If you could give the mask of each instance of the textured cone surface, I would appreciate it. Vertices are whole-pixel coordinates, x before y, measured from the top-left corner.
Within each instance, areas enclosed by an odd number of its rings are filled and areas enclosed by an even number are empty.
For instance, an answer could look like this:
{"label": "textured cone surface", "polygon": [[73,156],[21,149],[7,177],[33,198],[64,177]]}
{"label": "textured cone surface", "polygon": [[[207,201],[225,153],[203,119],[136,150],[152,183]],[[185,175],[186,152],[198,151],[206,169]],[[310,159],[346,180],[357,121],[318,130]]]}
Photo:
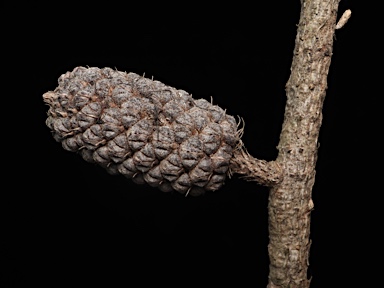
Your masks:
{"label": "textured cone surface", "polygon": [[44,101],[50,106],[46,123],[51,130],[55,140],[62,143],[63,148],[69,151],[80,153],[86,161],[99,164],[112,174],[121,174],[132,179],[137,183],[146,183],[165,192],[174,190],[184,194],[199,195],[206,191],[218,190],[224,183],[233,153],[240,139],[235,118],[227,115],[223,109],[203,99],[195,100],[187,92],[173,88],[162,83],[145,78],[134,73],[125,73],[107,68],[90,68],[78,67],[60,76],[57,89],[43,94]]}

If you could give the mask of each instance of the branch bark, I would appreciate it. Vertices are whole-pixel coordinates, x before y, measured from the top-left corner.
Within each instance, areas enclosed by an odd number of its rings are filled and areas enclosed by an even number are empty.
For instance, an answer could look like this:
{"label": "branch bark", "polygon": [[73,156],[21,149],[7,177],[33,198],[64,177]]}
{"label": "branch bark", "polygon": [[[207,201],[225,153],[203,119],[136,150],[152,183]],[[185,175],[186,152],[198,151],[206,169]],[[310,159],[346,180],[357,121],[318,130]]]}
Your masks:
{"label": "branch bark", "polygon": [[317,159],[318,139],[322,118],[322,110],[327,87],[327,78],[331,61],[335,29],[341,28],[351,15],[349,10],[336,27],[336,19],[338,7],[340,0],[301,0],[301,11],[295,43],[290,77],[286,85],[286,91],[287,99],[283,124],[278,147],[278,156],[276,161],[267,162],[262,160],[255,159],[242,149],[236,152],[231,162],[231,171],[245,175],[249,179],[253,180],[270,187],[268,211],[269,211],[269,241],[268,249],[270,261],[269,281],[267,288],[308,288],[310,284],[307,274],[310,245],[310,213],[314,206],[311,195],[315,179],[315,168]]}
{"label": "branch bark", "polygon": [[317,159],[318,139],[322,118],[322,109],[327,87],[327,77],[331,61],[334,34],[339,0],[302,0],[301,14],[298,26],[290,77],[286,85],[286,91],[287,99],[284,120],[278,146],[278,155],[276,162],[283,168],[284,176],[281,182],[270,189],[269,200],[269,236],[270,242],[268,248],[270,260],[270,267],[268,288],[298,287],[303,288],[309,287],[310,281],[307,277],[308,259],[311,242],[309,238],[310,230],[310,213],[314,205],[311,198],[312,190],[315,180],[315,167]]}
{"label": "branch bark", "polygon": [[244,176],[245,179],[251,181],[255,181],[262,185],[266,186],[271,187],[281,182],[283,178],[283,172],[280,166],[277,162],[273,161],[268,161],[257,159],[253,157],[247,152],[242,148],[235,151],[233,156],[231,160],[231,174],[236,173]]}

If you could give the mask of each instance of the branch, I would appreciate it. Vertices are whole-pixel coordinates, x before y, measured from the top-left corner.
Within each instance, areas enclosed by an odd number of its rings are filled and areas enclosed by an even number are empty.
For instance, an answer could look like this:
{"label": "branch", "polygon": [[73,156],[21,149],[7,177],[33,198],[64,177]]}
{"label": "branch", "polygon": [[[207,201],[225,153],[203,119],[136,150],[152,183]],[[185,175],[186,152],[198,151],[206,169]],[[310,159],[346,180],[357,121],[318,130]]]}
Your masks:
{"label": "branch", "polygon": [[[269,282],[267,288],[286,288],[290,287],[303,288],[309,288],[311,279],[307,278],[308,259],[311,242],[309,237],[310,231],[310,214],[314,205],[312,199],[312,190],[315,180],[315,170],[317,158],[318,138],[322,120],[322,109],[327,87],[327,78],[331,61],[338,6],[340,0],[302,0],[301,14],[298,26],[293,58],[291,68],[291,74],[286,85],[287,98],[283,123],[278,146],[279,153],[276,160],[283,168],[284,177],[282,182],[270,188],[268,209],[269,215],[269,243],[268,248],[270,261]],[[345,24],[346,19],[340,22],[340,28]]]}
{"label": "branch", "polygon": [[231,160],[230,172],[245,175],[244,178],[250,181],[255,181],[262,185],[270,187],[275,185],[281,182],[283,178],[283,172],[281,166],[277,162],[273,161],[268,162],[264,160],[260,160],[252,157],[249,153],[242,148],[235,151],[233,156]]}

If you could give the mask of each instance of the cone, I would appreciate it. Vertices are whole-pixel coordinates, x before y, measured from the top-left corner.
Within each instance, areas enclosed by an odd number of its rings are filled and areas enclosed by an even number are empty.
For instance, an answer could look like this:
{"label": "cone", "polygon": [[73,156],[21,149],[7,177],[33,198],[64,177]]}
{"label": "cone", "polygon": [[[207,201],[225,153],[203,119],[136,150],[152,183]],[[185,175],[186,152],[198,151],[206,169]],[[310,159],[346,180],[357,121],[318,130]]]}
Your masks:
{"label": "cone", "polygon": [[121,174],[138,183],[146,183],[165,192],[177,191],[186,195],[200,195],[206,191],[215,191],[223,185],[229,170],[229,166],[233,153],[240,141],[240,133],[234,117],[226,114],[223,109],[203,99],[195,100],[186,92],[143,77],[134,73],[126,73],[107,68],[90,68],[79,67],[59,77],[57,89],[43,94],[43,99],[50,106],[46,123],[51,130],[55,140],[61,143],[64,149],[81,154],[86,161],[99,164],[112,174]]}

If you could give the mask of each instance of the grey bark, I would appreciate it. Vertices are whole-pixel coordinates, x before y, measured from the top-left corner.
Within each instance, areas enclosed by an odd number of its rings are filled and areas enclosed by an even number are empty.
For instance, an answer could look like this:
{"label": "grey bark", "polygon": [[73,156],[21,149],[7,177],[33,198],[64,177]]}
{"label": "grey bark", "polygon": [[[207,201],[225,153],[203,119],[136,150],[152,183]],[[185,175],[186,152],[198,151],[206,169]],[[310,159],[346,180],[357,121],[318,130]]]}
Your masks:
{"label": "grey bark", "polygon": [[286,85],[286,91],[287,99],[285,111],[285,116],[278,146],[279,153],[276,161],[283,167],[284,180],[270,189],[269,202],[269,236],[270,242],[268,247],[270,260],[269,288],[286,287],[309,287],[310,281],[307,277],[308,259],[311,242],[309,238],[310,230],[310,213],[314,206],[311,196],[315,178],[315,169],[317,157],[318,139],[322,118],[322,109],[327,87],[327,77],[331,61],[334,34],[339,0],[314,0],[310,1],[303,1],[296,39],[290,77]]}
{"label": "grey bark", "polygon": [[[268,249],[270,261],[270,266],[268,288],[282,288],[289,287],[308,288],[311,280],[307,278],[308,261],[310,246],[310,214],[314,206],[311,196],[315,178],[315,168],[317,159],[318,139],[322,118],[322,109],[327,87],[327,77],[331,61],[334,33],[336,26],[336,19],[339,0],[301,0],[301,13],[298,26],[290,77],[286,85],[286,91],[287,99],[284,120],[278,146],[278,155],[277,160],[269,163],[261,163],[263,167],[274,168],[272,173],[267,169],[260,169],[260,160],[253,160],[256,165],[248,161],[248,165],[238,165],[233,168],[234,172],[245,174],[257,181],[270,186],[269,203],[269,242]],[[251,156],[234,155],[241,159],[247,158],[252,160]],[[239,163],[246,161],[237,159],[233,163]]]}

